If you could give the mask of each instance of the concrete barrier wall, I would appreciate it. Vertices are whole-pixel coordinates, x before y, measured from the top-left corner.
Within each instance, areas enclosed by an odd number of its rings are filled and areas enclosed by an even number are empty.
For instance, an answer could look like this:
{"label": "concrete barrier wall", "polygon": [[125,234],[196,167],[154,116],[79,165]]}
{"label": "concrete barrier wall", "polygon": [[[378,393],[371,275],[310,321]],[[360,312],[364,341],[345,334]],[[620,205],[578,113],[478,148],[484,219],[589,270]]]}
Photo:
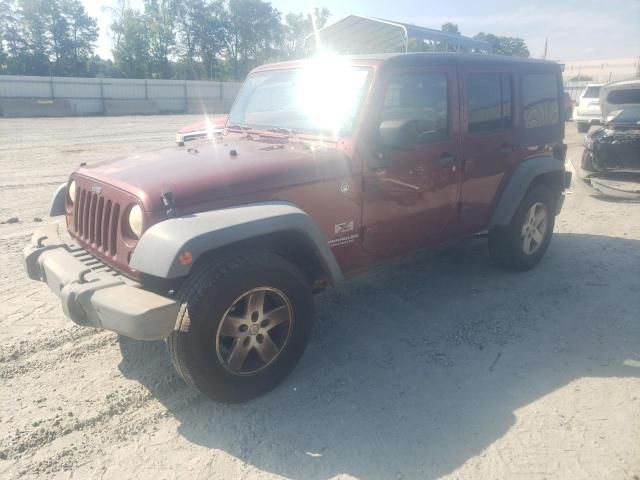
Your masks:
{"label": "concrete barrier wall", "polygon": [[232,82],[126,79],[114,79],[58,77],[12,76],[0,76],[0,116],[57,116],[80,115],[115,115],[169,113],[187,112],[192,113],[225,113],[229,111],[241,84]]}

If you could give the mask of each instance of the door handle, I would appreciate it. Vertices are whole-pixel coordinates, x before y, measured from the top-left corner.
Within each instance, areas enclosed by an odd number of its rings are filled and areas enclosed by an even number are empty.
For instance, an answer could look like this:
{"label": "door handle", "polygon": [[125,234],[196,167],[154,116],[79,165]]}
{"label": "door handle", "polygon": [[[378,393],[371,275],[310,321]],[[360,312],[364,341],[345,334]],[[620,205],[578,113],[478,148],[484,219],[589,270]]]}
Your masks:
{"label": "door handle", "polygon": [[446,153],[436,159],[436,163],[438,167],[446,167],[452,165],[455,161],[455,155],[447,154]]}
{"label": "door handle", "polygon": [[499,153],[504,154],[508,154],[514,151],[514,147],[511,145],[505,145],[507,144],[503,145],[499,148]]}

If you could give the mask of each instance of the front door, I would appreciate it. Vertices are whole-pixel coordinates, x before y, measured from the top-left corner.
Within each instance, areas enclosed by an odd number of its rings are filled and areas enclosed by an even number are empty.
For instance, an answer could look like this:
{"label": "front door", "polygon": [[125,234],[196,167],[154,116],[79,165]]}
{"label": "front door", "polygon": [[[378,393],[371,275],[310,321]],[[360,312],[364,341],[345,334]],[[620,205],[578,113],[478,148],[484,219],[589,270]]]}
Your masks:
{"label": "front door", "polygon": [[[377,254],[386,254],[434,243],[441,239],[448,224],[454,220],[458,191],[459,119],[456,68],[451,66],[407,69],[390,73],[377,89],[379,102],[374,108],[377,113],[372,135],[370,155],[383,155],[386,168],[371,168],[372,162],[367,165],[365,160],[363,222],[364,229],[363,244],[365,250]],[[415,120],[418,124],[418,147],[410,150],[384,148],[376,134],[378,125],[385,120]]]}

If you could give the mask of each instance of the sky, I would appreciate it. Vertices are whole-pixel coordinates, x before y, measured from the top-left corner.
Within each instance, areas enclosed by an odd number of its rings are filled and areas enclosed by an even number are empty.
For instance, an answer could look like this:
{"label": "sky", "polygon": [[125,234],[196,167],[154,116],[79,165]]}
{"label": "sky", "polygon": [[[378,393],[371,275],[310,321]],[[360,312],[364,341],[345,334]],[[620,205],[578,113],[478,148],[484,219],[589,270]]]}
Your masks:
{"label": "sky", "polygon": [[[561,61],[593,60],[636,57],[640,56],[640,0],[435,0],[322,0],[318,1],[298,0],[271,0],[272,5],[283,13],[307,11],[316,6],[326,6],[332,13],[330,24],[350,14],[383,18],[438,29],[445,22],[457,23],[463,35],[472,36],[481,31],[498,35],[519,37],[524,38],[533,57],[542,57],[546,37],[548,37],[548,58]],[[115,0],[82,0],[90,15],[98,19],[100,30],[97,52],[102,57],[111,58],[110,17],[108,7],[116,4]],[[142,0],[129,0],[132,6],[140,9]]]}

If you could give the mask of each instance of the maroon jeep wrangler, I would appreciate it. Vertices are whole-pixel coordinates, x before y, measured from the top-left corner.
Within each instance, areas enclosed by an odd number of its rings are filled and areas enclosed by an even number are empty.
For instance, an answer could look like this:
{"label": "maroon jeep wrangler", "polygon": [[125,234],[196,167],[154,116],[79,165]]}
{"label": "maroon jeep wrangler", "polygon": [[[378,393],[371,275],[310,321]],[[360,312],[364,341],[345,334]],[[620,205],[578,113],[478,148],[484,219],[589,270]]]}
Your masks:
{"label": "maroon jeep wrangler", "polygon": [[263,66],[251,71],[233,106],[222,136],[191,141],[190,149],[176,148],[79,167],[54,195],[50,215],[64,215],[64,222],[39,230],[23,253],[28,276],[44,282],[60,297],[65,314],[79,325],[102,328],[140,340],[166,339],[170,356],[180,376],[210,397],[223,402],[246,401],[273,388],[294,368],[307,344],[314,319],[313,293],[393,257],[488,231],[489,253],[498,265],[524,271],[537,264],[546,251],[571,175],[565,171],[563,90],[560,65],[548,62],[493,56],[425,53],[325,58]]}

